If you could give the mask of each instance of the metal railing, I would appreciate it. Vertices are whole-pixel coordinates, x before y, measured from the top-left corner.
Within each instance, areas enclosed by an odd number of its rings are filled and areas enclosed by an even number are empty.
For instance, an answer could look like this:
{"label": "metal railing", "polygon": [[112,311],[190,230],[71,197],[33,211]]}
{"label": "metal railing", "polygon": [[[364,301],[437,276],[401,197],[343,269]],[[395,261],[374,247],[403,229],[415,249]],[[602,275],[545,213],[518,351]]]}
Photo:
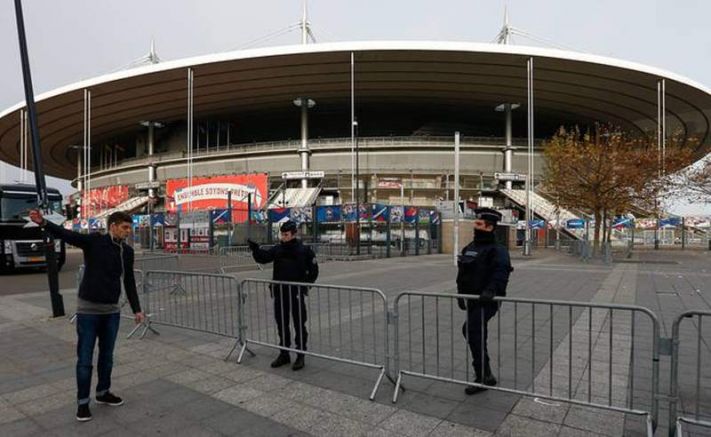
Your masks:
{"label": "metal railing", "polygon": [[[669,436],[683,436],[682,424],[685,423],[711,429],[711,410],[702,411],[702,407],[708,407],[709,403],[708,388],[708,382],[709,372],[704,371],[703,357],[709,355],[709,346],[703,334],[703,320],[711,317],[711,311],[687,311],[678,316],[674,321],[672,328],[672,350],[671,371],[669,395]],[[695,365],[686,367],[683,374],[692,376],[694,382],[692,387],[687,386],[692,393],[691,400],[682,403],[682,388],[679,382],[680,360],[681,326],[684,319],[689,319],[697,325],[694,333],[688,329],[683,338],[692,338],[695,333],[695,350],[690,352],[694,355],[686,355],[687,358],[692,356]]]}
{"label": "metal railing", "polygon": [[149,329],[158,334],[151,326],[156,324],[176,327],[215,334],[237,339],[235,345],[227,356],[228,358],[236,347],[242,343],[243,333],[242,313],[239,290],[239,283],[234,276],[204,273],[169,271],[147,271],[144,276],[142,297],[144,310],[146,314],[146,322],[136,326],[129,336],[133,335],[143,328],[140,338],[144,337]]}
{"label": "metal railing", "polygon": [[[249,343],[277,349],[380,370],[371,392],[370,399],[374,398],[388,367],[389,348],[387,297],[378,289],[318,284],[294,283],[255,279],[247,279],[241,282],[241,288],[246,328],[243,346],[238,359],[239,364]],[[295,347],[291,347],[291,326],[293,326]]]}
{"label": "metal railing", "polygon": [[[425,147],[440,146],[447,147],[453,144],[452,136],[387,136],[383,137],[359,137],[359,147],[363,148],[384,147]],[[198,157],[226,154],[263,152],[273,152],[282,150],[291,151],[301,146],[301,140],[283,140],[285,141],[256,142],[237,144],[221,147],[199,148],[195,150],[193,156]],[[159,162],[181,160],[185,159],[185,151],[174,151],[155,155],[151,157],[130,158],[119,160],[116,164],[100,169],[93,169],[91,177],[100,176],[102,172],[111,171],[120,167],[145,164],[150,161]],[[502,147],[506,144],[505,137],[462,137],[462,147],[481,147],[488,148],[498,146]],[[319,138],[309,139],[309,148],[314,149],[322,149],[350,147],[351,137],[345,138]],[[526,139],[514,139],[514,145],[526,145]],[[543,139],[537,139],[535,143],[537,148],[542,144]]]}
{"label": "metal railing", "polygon": [[134,258],[134,268],[144,271],[155,270],[171,270],[176,271],[180,270],[179,256],[175,254],[145,254]]}
{"label": "metal railing", "polygon": [[[393,311],[394,329],[394,372],[398,375],[392,402],[397,402],[403,376],[411,376],[541,398],[646,417],[647,435],[653,435],[658,413],[659,359],[659,324],[657,316],[646,308],[630,305],[515,298],[496,298],[495,302],[484,305],[475,304],[478,296],[417,292],[402,292],[395,298]],[[490,386],[480,379],[472,381],[470,363],[484,374],[489,366],[499,385]],[[643,403],[635,397],[635,384],[648,392],[648,399]],[[468,316],[456,309],[457,299],[468,300]],[[640,342],[644,332],[653,332],[646,348]],[[487,359],[486,339],[493,339],[494,347],[489,349],[490,363]],[[649,368],[648,375],[639,375],[634,372]],[[641,359],[646,365],[637,370],[636,365]],[[474,360],[476,354],[481,361]]]}

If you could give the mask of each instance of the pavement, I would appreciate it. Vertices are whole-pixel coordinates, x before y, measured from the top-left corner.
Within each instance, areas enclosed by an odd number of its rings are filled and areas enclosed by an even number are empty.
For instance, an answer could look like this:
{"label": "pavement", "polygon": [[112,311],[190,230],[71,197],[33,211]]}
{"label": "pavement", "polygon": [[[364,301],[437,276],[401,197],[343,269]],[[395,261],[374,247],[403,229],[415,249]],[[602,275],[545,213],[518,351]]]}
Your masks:
{"label": "pavement", "polygon": [[[385,379],[372,402],[369,398],[377,370],[308,356],[303,371],[268,367],[276,351],[251,344],[255,357],[245,355],[241,364],[225,359],[235,340],[204,332],[156,324],[159,335],[125,339],[134,323],[124,319],[116,350],[112,390],[127,401],[123,407],[92,405],[93,421],[86,423],[75,422],[75,327],[65,318],[51,318],[44,274],[4,275],[0,304],[0,420],[0,435],[149,435],[338,436],[601,436],[644,435],[644,417],[545,399],[545,394],[609,405],[647,409],[651,403],[651,323],[642,315],[627,312],[506,303],[490,324],[490,354],[502,387],[542,394],[537,398],[493,390],[474,396],[465,396],[462,385],[405,375],[397,403],[392,402],[393,384]],[[711,253],[699,251],[637,251],[629,261],[610,264],[586,263],[552,250],[539,250],[531,258],[513,257],[514,270],[508,290],[511,297],[641,305],[660,315],[662,336],[670,336],[673,319],[681,310],[710,308]],[[449,299],[427,299],[413,295],[410,301],[403,299],[398,307],[400,329],[398,353],[400,368],[461,380],[471,380],[470,360],[459,330],[463,317]],[[379,288],[392,306],[396,295],[407,290],[441,293],[454,291],[455,268],[449,255],[322,263],[319,284]],[[309,292],[310,349],[352,359],[368,347],[377,351],[379,344],[366,330],[377,318],[377,309],[345,315],[354,305],[354,298],[327,304],[320,287]],[[693,378],[683,378],[681,398],[685,411],[711,411],[710,375],[701,372],[702,389],[697,403]],[[72,252],[60,282],[68,314],[76,301],[72,268],[81,262],[79,253]],[[708,345],[694,342],[682,345],[682,375],[695,375],[696,367],[691,365],[698,351],[707,363]],[[180,270],[207,270],[215,262],[207,257],[180,257]],[[661,402],[656,436],[667,434],[667,404]],[[269,278],[270,270],[236,271],[236,278]],[[663,356],[660,363],[661,387],[668,387],[669,359]],[[688,428],[698,435],[710,435],[708,430]],[[362,360],[395,360],[375,355]],[[698,326],[690,324],[688,335],[696,334]],[[261,320],[266,334],[269,313]],[[155,319],[166,323],[189,319]],[[251,336],[262,335],[252,326]],[[258,322],[248,317],[248,326]]]}

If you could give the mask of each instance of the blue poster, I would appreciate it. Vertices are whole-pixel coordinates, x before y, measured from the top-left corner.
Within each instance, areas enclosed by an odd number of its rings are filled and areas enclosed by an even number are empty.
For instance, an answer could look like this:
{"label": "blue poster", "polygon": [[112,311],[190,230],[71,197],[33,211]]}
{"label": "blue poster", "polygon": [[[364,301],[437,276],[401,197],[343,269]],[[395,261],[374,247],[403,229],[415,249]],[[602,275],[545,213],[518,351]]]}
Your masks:
{"label": "blue poster", "polygon": [[614,219],[612,226],[614,228],[630,228],[634,226],[634,222],[633,219],[626,217],[619,217]]}
{"label": "blue poster", "polygon": [[416,207],[410,206],[406,206],[405,209],[405,222],[408,223],[412,223],[414,224],[417,219],[418,215],[418,210]]}
{"label": "blue poster", "polygon": [[435,210],[431,210],[429,211],[430,215],[430,222],[434,224],[439,224],[440,222],[440,214]]}
{"label": "blue poster", "polygon": [[577,219],[571,219],[566,222],[566,228],[569,229],[583,229],[585,226],[585,222],[583,219],[579,219],[575,218]]}
{"label": "blue poster", "polygon": [[228,209],[215,209],[210,212],[211,220],[213,224],[225,224],[229,223],[229,218]]}
{"label": "blue poster", "polygon": [[318,206],[316,215],[318,223],[341,222],[341,205],[328,205],[326,206]]}
{"label": "blue poster", "polygon": [[273,223],[280,223],[289,220],[290,216],[290,208],[276,208],[272,209],[269,209],[269,220]]}
{"label": "blue poster", "polygon": [[676,227],[681,225],[681,218],[679,217],[667,217],[669,218],[660,219],[659,222],[659,227],[662,228],[667,228]]}
{"label": "blue poster", "polygon": [[344,220],[348,222],[356,222],[355,205],[350,203],[348,204],[344,204],[343,206],[343,210],[342,212]]}
{"label": "blue poster", "polygon": [[360,204],[359,207],[360,215],[360,219],[363,220],[370,220],[372,212],[372,208],[370,204]]}
{"label": "blue poster", "polygon": [[312,207],[292,207],[291,210],[290,219],[298,224],[305,223],[310,223],[312,220]]}
{"label": "blue poster", "polygon": [[150,221],[152,226],[156,227],[157,226],[161,226],[161,227],[165,225],[165,218],[164,213],[155,213],[150,216]]}
{"label": "blue poster", "polygon": [[389,217],[389,209],[387,205],[381,204],[372,204],[372,219],[377,222],[387,222]]}
{"label": "blue poster", "polygon": [[426,224],[430,223],[430,214],[431,210],[422,208],[418,210],[418,220],[420,224]]}
{"label": "blue poster", "polygon": [[530,224],[531,229],[544,229],[545,227],[545,221],[543,220],[532,220],[531,219]]}
{"label": "blue poster", "polygon": [[403,212],[403,207],[401,206],[392,206],[390,210],[391,223],[394,224],[398,224],[402,222]]}

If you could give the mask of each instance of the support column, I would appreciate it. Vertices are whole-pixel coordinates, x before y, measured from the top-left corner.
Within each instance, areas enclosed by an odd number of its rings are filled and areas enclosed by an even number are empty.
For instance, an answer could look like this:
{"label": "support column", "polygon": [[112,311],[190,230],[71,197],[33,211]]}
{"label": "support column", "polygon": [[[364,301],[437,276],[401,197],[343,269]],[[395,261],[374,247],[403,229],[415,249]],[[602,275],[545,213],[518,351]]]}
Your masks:
{"label": "support column", "polygon": [[152,200],[155,196],[155,192],[152,185],[155,180],[156,169],[152,159],[154,152],[154,131],[155,127],[153,122],[148,122],[148,136],[147,140],[148,146],[149,163],[148,170],[148,179],[150,187],[148,191],[149,197]]}
{"label": "support column", "polygon": [[529,58],[527,62],[527,89],[528,93],[527,110],[528,119],[527,126],[528,146],[526,186],[526,216],[525,239],[523,247],[523,256],[531,256],[531,245],[532,241],[531,222],[533,219],[533,209],[531,203],[531,193],[534,183],[533,166],[533,149],[534,127],[533,110],[534,106],[533,101],[533,58]]}
{"label": "support column", "polygon": [[[301,170],[306,173],[310,168],[310,158],[311,152],[308,145],[308,109],[312,108],[316,105],[315,101],[306,97],[300,97],[293,101],[294,105],[300,108],[301,116],[301,146],[298,152],[300,156],[301,164]],[[302,188],[308,188],[308,178],[303,178],[301,181]]]}
{"label": "support column", "polygon": [[[514,148],[512,144],[512,111],[516,109],[520,106],[518,103],[505,103],[498,106],[494,109],[498,112],[505,112],[505,136],[504,159],[503,171],[506,173],[512,173],[512,164]],[[505,189],[512,189],[512,181],[508,180],[505,183]]]}

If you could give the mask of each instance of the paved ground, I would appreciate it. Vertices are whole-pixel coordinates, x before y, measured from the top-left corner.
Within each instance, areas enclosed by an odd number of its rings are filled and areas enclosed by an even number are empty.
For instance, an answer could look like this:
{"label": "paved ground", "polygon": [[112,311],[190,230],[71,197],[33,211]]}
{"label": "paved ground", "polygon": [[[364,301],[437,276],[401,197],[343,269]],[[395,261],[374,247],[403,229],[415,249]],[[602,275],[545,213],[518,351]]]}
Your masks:
{"label": "paved ground", "polygon": [[[74,328],[64,319],[48,319],[49,303],[44,275],[4,276],[0,308],[0,364],[0,435],[125,435],[169,433],[179,435],[386,435],[398,436],[451,435],[599,436],[643,435],[643,418],[495,391],[468,397],[459,385],[407,376],[402,380],[407,390],[392,404],[393,384],[383,381],[374,402],[367,400],[378,371],[310,357],[303,372],[268,368],[275,351],[252,345],[256,357],[245,356],[241,366],[222,359],[234,344],[230,338],[165,326],[156,326],[162,335],[118,342],[114,388],[128,403],[120,408],[93,407],[95,419],[85,425],[74,421]],[[651,325],[643,316],[597,309],[591,312],[559,306],[505,303],[490,327],[492,363],[503,387],[592,401],[606,405],[648,408],[651,403]],[[711,260],[708,252],[639,252],[628,264],[585,264],[553,251],[539,251],[532,260],[516,257],[509,292],[512,297],[637,304],[651,308],[661,317],[663,334],[669,336],[673,317],[684,308],[709,308]],[[412,297],[398,306],[400,331],[398,335],[401,370],[425,371],[453,379],[471,379],[470,361],[459,330],[464,316],[449,299]],[[341,291],[342,301],[329,301],[335,289],[315,288],[309,294],[310,349],[370,362],[382,362],[386,357],[359,353],[381,349],[378,340],[369,341],[380,326],[378,310]],[[414,290],[438,293],[454,290],[454,269],[447,255],[322,264],[320,283],[380,288],[390,301],[401,291]],[[190,286],[172,306],[144,299],[165,320],[224,329],[228,324],[199,325],[220,319],[219,310],[199,318],[179,318],[182,310],[193,303]],[[248,338],[268,339],[269,300],[248,296],[248,303],[266,311],[258,326],[255,313],[248,317]],[[217,268],[216,261],[203,256],[195,260],[180,259],[180,270]],[[67,309],[74,307],[73,276],[67,269],[61,279]],[[683,407],[694,409],[693,380],[682,389]],[[666,403],[662,403],[657,435],[666,435]],[[234,273],[238,278],[270,276],[270,270]],[[696,343],[681,351],[683,359],[695,359]],[[668,357],[662,357],[662,384],[668,384]],[[709,392],[702,392],[700,409],[708,409]],[[694,374],[696,368],[684,363],[683,373]],[[121,332],[126,335],[133,324],[126,319]],[[70,255],[68,266],[78,264],[77,255]],[[708,390],[708,375],[702,375],[704,390]],[[251,296],[264,293],[254,286]],[[395,357],[386,358],[392,367]]]}

